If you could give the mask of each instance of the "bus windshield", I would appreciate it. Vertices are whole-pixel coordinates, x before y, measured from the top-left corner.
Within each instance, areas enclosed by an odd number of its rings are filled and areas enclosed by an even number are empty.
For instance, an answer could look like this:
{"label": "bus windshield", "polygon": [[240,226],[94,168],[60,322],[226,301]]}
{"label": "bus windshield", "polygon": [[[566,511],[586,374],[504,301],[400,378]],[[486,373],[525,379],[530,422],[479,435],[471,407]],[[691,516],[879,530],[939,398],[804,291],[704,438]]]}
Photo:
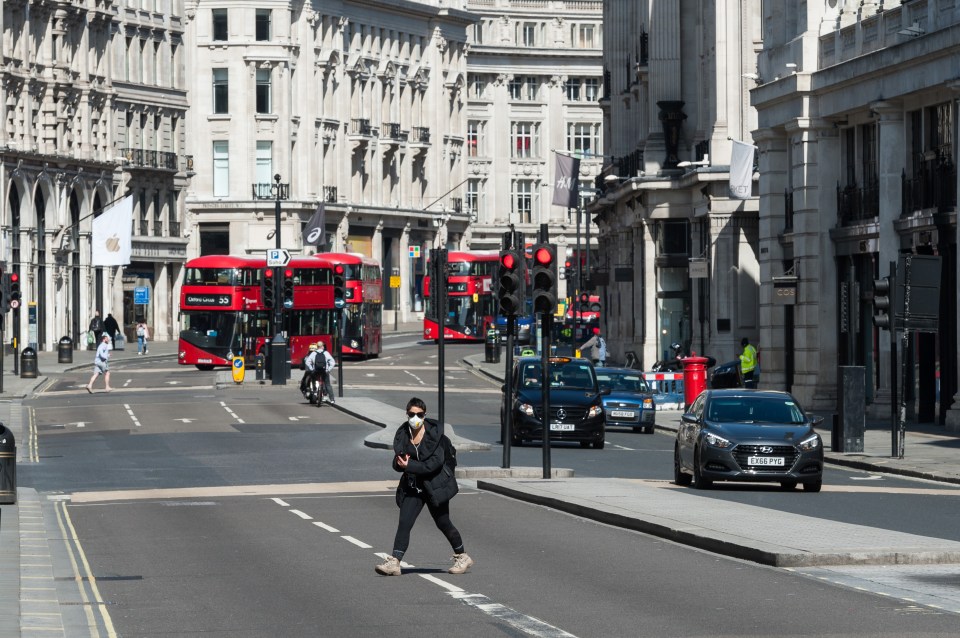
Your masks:
{"label": "bus windshield", "polygon": [[204,350],[239,347],[240,343],[240,313],[228,312],[193,311],[182,311],[181,316],[181,323],[183,328],[179,337],[189,343]]}
{"label": "bus windshield", "polygon": [[248,286],[259,285],[259,270],[250,268],[198,268],[193,267],[185,269],[184,286]]}

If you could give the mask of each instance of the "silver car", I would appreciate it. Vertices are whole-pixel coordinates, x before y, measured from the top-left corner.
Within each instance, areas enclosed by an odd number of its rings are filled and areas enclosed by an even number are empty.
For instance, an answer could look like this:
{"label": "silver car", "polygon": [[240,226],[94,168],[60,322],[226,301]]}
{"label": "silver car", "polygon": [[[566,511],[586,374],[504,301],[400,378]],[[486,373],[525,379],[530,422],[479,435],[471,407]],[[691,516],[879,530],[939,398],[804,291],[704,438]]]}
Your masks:
{"label": "silver car", "polygon": [[748,481],[779,482],[784,489],[793,489],[801,483],[805,491],[820,492],[822,485],[823,457],[823,442],[814,429],[824,419],[806,415],[793,396],[785,392],[732,389],[703,391],[682,417],[675,444],[674,465],[674,482],[679,485],[692,485],[699,489],[709,488],[714,481]]}

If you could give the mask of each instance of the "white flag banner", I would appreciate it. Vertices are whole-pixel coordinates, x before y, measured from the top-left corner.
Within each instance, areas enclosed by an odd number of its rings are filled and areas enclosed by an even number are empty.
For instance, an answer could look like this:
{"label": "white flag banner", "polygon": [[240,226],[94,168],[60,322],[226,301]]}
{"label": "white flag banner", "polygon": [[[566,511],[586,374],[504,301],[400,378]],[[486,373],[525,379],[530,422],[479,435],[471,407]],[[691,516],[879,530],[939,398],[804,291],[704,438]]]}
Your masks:
{"label": "white flag banner", "polygon": [[124,198],[106,210],[93,220],[92,227],[92,266],[104,266],[127,265],[131,262],[132,243],[133,195]]}
{"label": "white flag banner", "polygon": [[732,140],[732,146],[729,179],[729,194],[731,198],[740,199],[747,199],[751,197],[755,147],[751,144],[736,140]]}

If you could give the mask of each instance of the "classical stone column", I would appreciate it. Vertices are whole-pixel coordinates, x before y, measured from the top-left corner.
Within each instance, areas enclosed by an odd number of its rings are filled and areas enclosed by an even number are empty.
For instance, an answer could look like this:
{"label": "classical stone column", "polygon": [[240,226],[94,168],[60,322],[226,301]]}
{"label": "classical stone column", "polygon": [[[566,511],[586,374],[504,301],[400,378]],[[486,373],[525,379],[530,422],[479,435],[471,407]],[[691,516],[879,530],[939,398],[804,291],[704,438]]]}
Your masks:
{"label": "classical stone column", "polygon": [[411,261],[408,256],[409,252],[411,224],[407,223],[404,227],[399,242],[399,266],[401,286],[397,291],[396,311],[400,312],[400,322],[408,322],[411,317],[411,303],[414,293],[414,274],[411,268]]}
{"label": "classical stone column", "polygon": [[[878,137],[879,203],[879,276],[886,276],[889,272],[889,263],[897,261],[901,241],[894,226],[902,211],[902,176],[905,166],[905,136],[902,106],[889,101],[878,101],[870,104],[870,109],[879,115]],[[891,399],[890,374],[891,358],[890,339],[883,332],[879,341],[879,384],[874,401],[869,408],[869,415],[879,417],[889,416]]]}
{"label": "classical stone column", "polygon": [[[946,411],[945,420],[946,427],[949,431],[960,432],[960,390],[954,395],[951,408]],[[956,329],[955,342],[960,344],[960,320],[956,320],[960,317],[960,294],[958,294],[956,304],[954,308]],[[954,112],[960,104],[960,81],[954,81],[946,84],[954,93]],[[955,238],[955,246],[960,248],[960,222],[954,226]],[[960,282],[960,254],[957,255],[955,266],[955,281]],[[960,171],[958,171],[958,178],[955,186],[956,192],[960,194]],[[954,374],[954,378],[960,378],[960,360],[958,360],[958,369]],[[943,401],[943,392],[941,392],[941,401]],[[955,148],[955,163],[957,153]],[[960,253],[956,247],[954,251]]]}

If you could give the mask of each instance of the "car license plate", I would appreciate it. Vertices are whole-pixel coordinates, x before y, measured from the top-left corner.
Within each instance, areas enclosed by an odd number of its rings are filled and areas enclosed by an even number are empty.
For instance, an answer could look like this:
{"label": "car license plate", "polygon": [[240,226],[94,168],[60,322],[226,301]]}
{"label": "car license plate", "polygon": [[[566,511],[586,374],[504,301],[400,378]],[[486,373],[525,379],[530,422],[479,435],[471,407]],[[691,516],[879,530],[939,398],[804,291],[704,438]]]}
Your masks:
{"label": "car license plate", "polygon": [[554,423],[550,423],[550,431],[571,431],[575,430],[575,424]]}
{"label": "car license plate", "polygon": [[614,410],[610,412],[610,416],[614,418],[631,418],[631,419],[636,417],[636,412],[632,411],[620,410]]}
{"label": "car license plate", "polygon": [[751,456],[748,459],[748,465],[757,466],[785,466],[785,457],[773,457]]}

